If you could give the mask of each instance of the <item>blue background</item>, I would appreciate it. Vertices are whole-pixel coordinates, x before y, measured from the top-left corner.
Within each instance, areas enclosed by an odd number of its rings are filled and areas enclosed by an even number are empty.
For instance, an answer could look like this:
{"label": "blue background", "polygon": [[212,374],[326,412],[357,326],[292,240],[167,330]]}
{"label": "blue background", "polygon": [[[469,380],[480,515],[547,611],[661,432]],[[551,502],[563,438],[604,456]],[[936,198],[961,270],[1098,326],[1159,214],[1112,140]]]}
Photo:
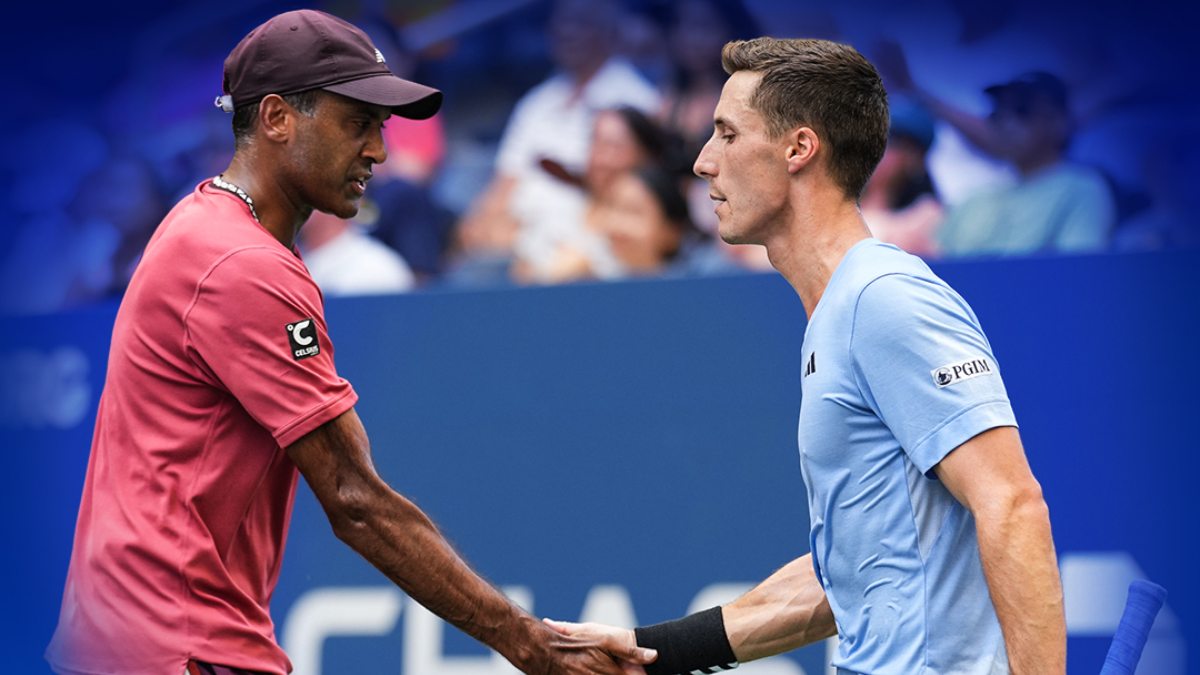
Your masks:
{"label": "blue background", "polygon": [[[383,476],[429,511],[471,562],[496,583],[530,586],[537,613],[574,619],[587,592],[599,583],[627,588],[642,623],[678,616],[700,589],[713,582],[758,580],[806,549],[807,516],[795,448],[803,311],[789,287],[772,275],[716,279],[329,301],[328,313],[341,371],[355,384]],[[1050,504],[1060,554],[1127,550],[1148,576],[1169,587],[1171,608],[1193,654],[1200,646],[1195,559],[1198,380],[1196,252],[941,264],[935,269],[972,302],[996,348],[1032,463]],[[136,137],[140,127],[160,130],[208,105],[219,87],[220,58],[252,26],[293,3],[132,3],[21,3],[8,8],[0,55],[6,65],[6,105],[0,106],[3,159],[0,163],[0,248],[23,226],[14,203],[61,198],[54,187],[87,171],[74,146],[28,132],[82,119]],[[0,318],[0,447],[6,458],[0,533],[0,648],[6,673],[45,673],[41,656],[57,614],[116,302],[47,317]],[[1195,8],[1159,3],[1074,3],[1014,2],[1012,10],[1044,12],[1052,36],[1097,29],[1108,42],[1145,44],[1147,62],[1173,64],[1148,78],[1162,87],[1141,94],[1172,109],[1195,98]],[[281,628],[300,594],[329,585],[384,586],[384,579],[335,541],[306,488],[301,488],[283,576],[273,609]],[[383,638],[337,638],[326,645],[326,672],[397,672],[398,630]],[[1071,638],[1071,673],[1095,673],[1107,641],[1102,638]],[[544,70],[487,74],[519,92],[545,75]],[[490,41],[463,40],[463,51],[520,62],[523,54],[488,52]],[[455,82],[431,79],[448,93],[447,113],[453,113]],[[82,416],[62,411],[75,396],[86,405]],[[820,652],[795,657],[814,673]],[[447,650],[480,652],[450,637]],[[803,13],[808,5],[788,3],[782,13]]]}
{"label": "blue background", "polygon": [[[754,582],[806,550],[807,516],[795,445],[803,310],[789,287],[772,274],[724,278],[471,293],[429,293],[389,298],[330,300],[327,312],[339,369],[356,386],[380,471],[391,484],[425,508],[479,570],[497,583],[530,587],[538,614],[575,619],[590,588],[614,583],[627,589],[640,623],[681,615],[696,592],[714,582]],[[1194,421],[1200,363],[1192,354],[1200,318],[1194,299],[1198,255],[1178,253],[940,265],[935,268],[972,303],[992,341],[1017,413],[1031,462],[1046,491],[1059,552],[1129,551],[1146,575],[1169,587],[1171,607],[1193,652],[1200,644],[1192,539],[1196,523]],[[9,458],[5,531],[4,646],[15,672],[42,672],[38,654],[53,630],[94,412],[67,430],[8,421],[3,444]],[[304,592],[324,586],[387,586],[382,577],[336,541],[307,489],[302,486],[274,611],[282,636],[291,604]],[[95,409],[114,306],[53,317],[0,323],[7,354],[78,348],[90,363],[85,379]],[[325,673],[398,671],[399,641],[396,633],[379,638],[337,638],[326,644]],[[1071,639],[1071,673],[1096,673],[1107,639]],[[71,390],[71,374],[36,381],[51,389]],[[796,656],[813,674],[820,648]],[[446,652],[478,652],[448,638]]]}

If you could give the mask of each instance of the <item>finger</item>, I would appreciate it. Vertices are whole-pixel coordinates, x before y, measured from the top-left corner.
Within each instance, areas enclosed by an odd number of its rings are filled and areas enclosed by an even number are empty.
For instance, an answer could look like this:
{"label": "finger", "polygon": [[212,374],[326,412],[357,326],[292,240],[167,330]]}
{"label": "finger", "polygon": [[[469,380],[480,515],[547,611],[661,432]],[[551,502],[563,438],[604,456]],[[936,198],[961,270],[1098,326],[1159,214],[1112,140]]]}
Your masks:
{"label": "finger", "polygon": [[547,618],[543,618],[543,623],[556,632],[565,636],[572,636],[580,627],[580,625],[576,623],[558,621]]}

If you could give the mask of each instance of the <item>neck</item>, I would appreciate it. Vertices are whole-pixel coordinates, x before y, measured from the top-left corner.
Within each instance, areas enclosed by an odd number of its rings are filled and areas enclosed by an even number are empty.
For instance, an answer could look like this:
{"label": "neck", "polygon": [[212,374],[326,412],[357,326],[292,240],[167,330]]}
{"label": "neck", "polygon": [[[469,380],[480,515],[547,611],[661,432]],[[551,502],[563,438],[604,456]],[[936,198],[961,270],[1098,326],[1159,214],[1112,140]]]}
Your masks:
{"label": "neck", "polygon": [[764,242],[772,265],[780,272],[798,294],[810,319],[835,270],[849,249],[858,242],[871,236],[856,204],[842,198],[839,191],[829,191],[837,198],[822,200],[799,200],[806,207],[793,213],[789,223]]}
{"label": "neck", "polygon": [[1056,153],[1033,158],[1020,162],[1015,165],[1020,176],[1024,179],[1026,179],[1050,166],[1057,164],[1060,160],[1060,155]]}
{"label": "neck", "polygon": [[877,174],[867,184],[860,199],[860,203],[863,209],[885,210],[889,210],[890,206],[890,195],[893,189],[891,182],[884,177]]}
{"label": "neck", "polygon": [[293,248],[298,231],[311,214],[312,208],[300,202],[292,192],[278,180],[278,174],[270,175],[255,169],[259,164],[249,152],[239,150],[226,170],[222,172],[224,180],[240,187],[254,200],[255,209],[262,227],[287,248]]}
{"label": "neck", "polygon": [[608,61],[609,57],[605,56],[581,65],[568,73],[573,82],[574,86],[572,98],[578,98],[591,80],[594,78],[599,71]]}

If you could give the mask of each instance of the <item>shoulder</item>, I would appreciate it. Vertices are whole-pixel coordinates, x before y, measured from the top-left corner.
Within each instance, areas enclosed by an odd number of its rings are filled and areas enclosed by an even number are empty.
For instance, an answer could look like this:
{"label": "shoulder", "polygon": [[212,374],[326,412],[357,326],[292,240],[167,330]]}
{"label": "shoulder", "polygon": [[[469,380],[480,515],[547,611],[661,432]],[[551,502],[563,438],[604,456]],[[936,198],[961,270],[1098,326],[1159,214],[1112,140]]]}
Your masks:
{"label": "shoulder", "polygon": [[569,95],[570,84],[566,76],[560,73],[556,73],[533,87],[520,97],[514,107],[514,115],[521,114],[527,114],[531,111],[538,111]]}
{"label": "shoulder", "polygon": [[1066,197],[1092,201],[1108,200],[1111,194],[1108,181],[1099,170],[1085,165],[1065,163],[1041,175],[1037,181],[1042,190],[1053,192]]}
{"label": "shoulder", "polygon": [[209,285],[220,282],[235,282],[245,284],[247,288],[277,282],[312,282],[305,266],[299,258],[279,245],[273,245],[269,243],[253,243],[230,248],[212,262],[201,279],[201,283]]}
{"label": "shoulder", "polygon": [[893,272],[876,277],[862,287],[853,306],[855,315],[860,322],[864,319],[876,323],[909,320],[932,309],[945,306],[959,306],[962,299],[947,285],[936,277],[910,274],[905,272]]}
{"label": "shoulder", "polygon": [[246,273],[270,274],[277,268],[304,269],[299,261],[257,223],[253,221],[240,202],[197,190],[180,201],[164,219],[147,247],[139,264],[140,274],[158,284],[190,280],[189,283],[199,283],[219,269],[240,270]]}
{"label": "shoulder", "polygon": [[303,263],[280,247],[259,244],[232,248],[214,260],[200,273],[192,291],[192,298],[183,315],[185,325],[235,322],[239,324],[252,323],[274,317],[282,307],[297,315],[322,315],[323,299],[322,294]]}
{"label": "shoulder", "polygon": [[842,288],[842,292],[856,297],[869,287],[881,281],[886,287],[895,281],[885,281],[894,276],[928,279],[943,284],[922,259],[906,252],[894,245],[872,239],[864,241],[852,248],[843,261],[842,266],[836,273],[839,278],[837,285]]}
{"label": "shoulder", "polygon": [[875,271],[861,276],[851,307],[851,341],[877,340],[898,341],[933,330],[941,330],[956,324],[977,324],[975,315],[965,300],[918,259],[908,255],[914,260],[901,260],[888,267],[878,266]]}

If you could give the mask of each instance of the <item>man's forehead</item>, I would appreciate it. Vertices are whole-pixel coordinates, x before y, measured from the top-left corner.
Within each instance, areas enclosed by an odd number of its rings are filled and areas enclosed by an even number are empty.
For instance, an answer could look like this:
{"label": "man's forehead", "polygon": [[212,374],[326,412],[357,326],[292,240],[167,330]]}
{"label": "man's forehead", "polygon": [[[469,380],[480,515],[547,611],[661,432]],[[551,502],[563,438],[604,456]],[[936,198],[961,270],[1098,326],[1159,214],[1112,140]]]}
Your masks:
{"label": "man's forehead", "polygon": [[714,120],[726,122],[747,121],[759,116],[756,110],[751,105],[752,98],[762,77],[762,73],[747,71],[738,71],[729,77],[724,86],[714,114]]}

